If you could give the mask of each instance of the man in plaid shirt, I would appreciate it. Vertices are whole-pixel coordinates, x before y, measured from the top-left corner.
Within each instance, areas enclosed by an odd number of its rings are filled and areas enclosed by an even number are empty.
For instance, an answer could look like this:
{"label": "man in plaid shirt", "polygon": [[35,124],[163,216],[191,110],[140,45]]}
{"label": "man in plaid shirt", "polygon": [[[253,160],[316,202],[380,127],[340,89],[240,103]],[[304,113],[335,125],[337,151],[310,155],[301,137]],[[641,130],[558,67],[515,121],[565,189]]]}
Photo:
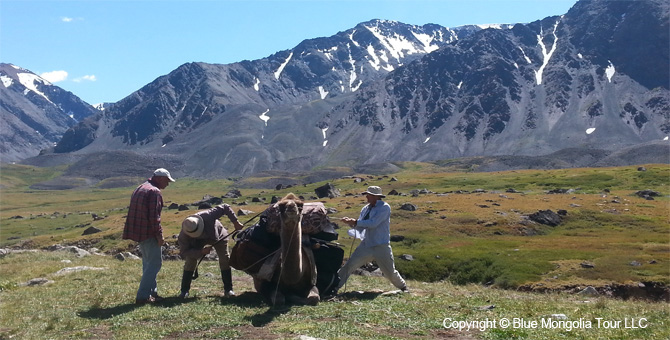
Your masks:
{"label": "man in plaid shirt", "polygon": [[132,196],[122,238],[138,242],[142,257],[142,276],[136,299],[137,304],[158,302],[164,299],[157,294],[157,286],[156,277],[162,266],[162,257],[161,248],[164,243],[161,222],[161,215],[163,204],[161,190],[167,187],[174,180],[166,169],[160,168],[155,170],[153,176],[135,189]]}

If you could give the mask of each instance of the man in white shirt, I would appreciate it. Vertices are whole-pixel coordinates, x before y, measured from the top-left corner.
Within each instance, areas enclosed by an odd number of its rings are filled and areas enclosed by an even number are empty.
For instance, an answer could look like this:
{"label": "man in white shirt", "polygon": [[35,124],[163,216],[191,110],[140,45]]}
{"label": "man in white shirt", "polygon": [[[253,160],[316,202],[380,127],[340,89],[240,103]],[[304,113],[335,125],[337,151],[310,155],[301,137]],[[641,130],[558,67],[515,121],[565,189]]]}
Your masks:
{"label": "man in white shirt", "polygon": [[338,289],[344,285],[353,271],[374,259],[385,277],[396,287],[405,292],[409,292],[407,286],[404,280],[395,268],[393,255],[390,243],[390,220],[391,210],[390,205],[381,199],[385,197],[382,193],[382,189],[377,186],[370,186],[365,193],[368,204],[362,208],[360,215],[358,219],[343,216],[342,221],[355,229],[350,231],[350,235],[363,239],[360,244],[353,253],[345,264],[338,272],[341,279],[339,285]]}

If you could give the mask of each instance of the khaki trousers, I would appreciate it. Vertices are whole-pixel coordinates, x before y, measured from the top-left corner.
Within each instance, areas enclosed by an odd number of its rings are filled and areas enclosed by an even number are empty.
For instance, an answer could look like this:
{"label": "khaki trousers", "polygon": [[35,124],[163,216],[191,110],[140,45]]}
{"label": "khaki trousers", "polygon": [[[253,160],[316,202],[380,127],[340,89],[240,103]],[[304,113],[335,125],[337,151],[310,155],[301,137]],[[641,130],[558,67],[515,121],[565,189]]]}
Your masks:
{"label": "khaki trousers", "polygon": [[376,262],[385,277],[396,287],[400,289],[404,288],[406,284],[404,280],[396,269],[395,270],[394,260],[390,244],[383,244],[371,247],[358,247],[344,265],[338,272],[340,277],[340,281],[338,289],[344,285],[353,271],[373,260]]}
{"label": "khaki trousers", "polygon": [[[218,256],[219,260],[219,266],[221,271],[224,271],[230,269],[229,263],[229,259],[228,244],[227,240],[223,240],[213,246]],[[194,271],[200,258],[186,257],[184,267],[184,271]]]}

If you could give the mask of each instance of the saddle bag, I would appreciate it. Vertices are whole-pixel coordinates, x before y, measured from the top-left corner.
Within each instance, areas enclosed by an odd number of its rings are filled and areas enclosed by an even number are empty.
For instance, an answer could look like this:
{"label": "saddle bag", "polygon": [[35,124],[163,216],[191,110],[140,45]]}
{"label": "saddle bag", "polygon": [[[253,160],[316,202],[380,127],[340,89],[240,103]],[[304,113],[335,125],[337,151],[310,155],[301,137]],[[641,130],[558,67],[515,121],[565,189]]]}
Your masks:
{"label": "saddle bag", "polygon": [[279,248],[279,242],[278,237],[270,234],[265,230],[265,225],[260,223],[246,229],[236,235],[235,244],[231,250],[229,265],[236,269],[244,271],[251,275],[258,273],[266,258],[270,256],[275,250]]}

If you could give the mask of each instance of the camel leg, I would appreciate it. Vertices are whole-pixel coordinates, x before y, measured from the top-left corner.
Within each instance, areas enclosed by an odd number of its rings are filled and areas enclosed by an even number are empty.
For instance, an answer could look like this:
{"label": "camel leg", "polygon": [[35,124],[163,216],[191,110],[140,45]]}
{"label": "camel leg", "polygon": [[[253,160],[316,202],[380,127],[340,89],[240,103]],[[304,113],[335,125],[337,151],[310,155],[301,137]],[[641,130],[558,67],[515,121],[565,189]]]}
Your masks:
{"label": "camel leg", "polygon": [[254,278],[254,284],[256,291],[262,295],[267,303],[273,306],[281,306],[285,304],[285,297],[280,291],[276,289],[276,284],[265,280],[259,279]]}
{"label": "camel leg", "polygon": [[315,306],[319,304],[320,298],[317,287],[312,287],[308,293],[307,297],[292,294],[286,296],[287,301],[292,304],[299,305],[308,305]]}
{"label": "camel leg", "polygon": [[307,304],[310,305],[315,306],[319,303],[320,299],[320,297],[318,289],[315,285],[310,290],[307,297]]}

